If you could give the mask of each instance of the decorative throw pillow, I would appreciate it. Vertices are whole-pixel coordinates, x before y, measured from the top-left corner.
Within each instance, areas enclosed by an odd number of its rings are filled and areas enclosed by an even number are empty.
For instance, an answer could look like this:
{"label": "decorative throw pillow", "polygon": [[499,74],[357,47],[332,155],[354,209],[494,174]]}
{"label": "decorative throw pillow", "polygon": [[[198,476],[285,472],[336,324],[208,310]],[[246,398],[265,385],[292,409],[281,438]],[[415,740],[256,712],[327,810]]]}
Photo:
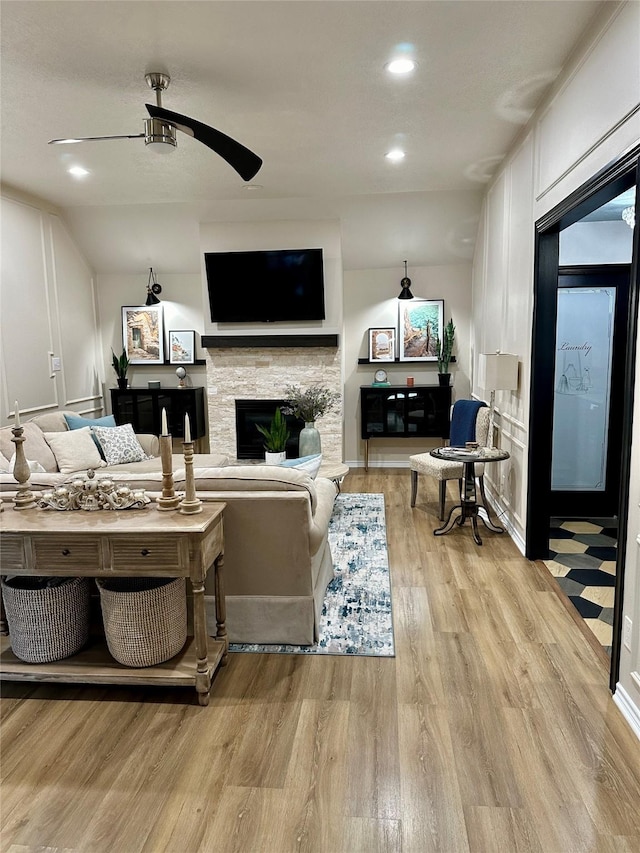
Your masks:
{"label": "decorative throw pillow", "polygon": [[84,427],[73,431],[59,432],[45,432],[44,436],[55,457],[60,473],[70,473],[103,466],[104,464],[88,427]]}
{"label": "decorative throw pillow", "polygon": [[65,413],[64,417],[70,431],[84,427],[91,427],[95,426],[108,427],[115,427],[116,425],[115,419],[113,415],[109,415],[99,418],[92,419],[77,415],[73,415]]}
{"label": "decorative throw pillow", "polygon": [[322,462],[322,454],[317,454],[293,459],[286,460],[281,463],[281,467],[294,467],[299,470],[304,471],[313,479],[315,479]]}
{"label": "decorative throw pillow", "polygon": [[[117,426],[113,415],[108,415],[101,418],[92,419],[65,413],[64,418],[67,424],[69,430],[74,430],[86,427],[92,428],[94,426],[108,427],[112,428]],[[101,447],[96,436],[92,432],[92,437],[95,442],[102,459],[105,458]]]}
{"label": "decorative throw pillow", "polygon": [[145,453],[134,432],[131,423],[114,427],[105,427],[95,426],[90,428],[97,439],[105,458],[107,465],[113,465],[137,462],[150,458]]}

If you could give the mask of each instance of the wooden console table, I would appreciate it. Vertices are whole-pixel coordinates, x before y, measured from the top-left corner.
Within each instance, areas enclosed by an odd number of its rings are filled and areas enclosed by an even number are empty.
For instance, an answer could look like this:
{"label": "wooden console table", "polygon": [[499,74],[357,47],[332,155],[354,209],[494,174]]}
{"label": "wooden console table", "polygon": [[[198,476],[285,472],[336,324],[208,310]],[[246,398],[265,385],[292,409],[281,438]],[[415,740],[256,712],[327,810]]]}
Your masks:
{"label": "wooden console table", "polygon": [[[88,645],[76,655],[56,662],[41,664],[24,663],[12,653],[5,623],[0,628],[4,636],[0,638],[0,679],[11,680],[75,682],[95,684],[126,683],[172,686],[195,686],[200,704],[207,706],[212,679],[219,666],[226,664],[228,651],[223,575],[223,514],[225,503],[203,503],[202,512],[192,515],[157,511],[153,506],[139,510],[85,512],[36,509],[14,511],[9,505],[0,515],[0,563],[3,575],[79,576],[102,577],[150,576],[155,577],[189,577],[192,587],[193,637],[189,637],[182,651],[170,660],[152,667],[132,668],[121,665],[112,658],[103,639],[91,637]],[[204,581],[211,565],[215,572],[216,613],[217,629],[215,639],[208,637],[204,601]]]}

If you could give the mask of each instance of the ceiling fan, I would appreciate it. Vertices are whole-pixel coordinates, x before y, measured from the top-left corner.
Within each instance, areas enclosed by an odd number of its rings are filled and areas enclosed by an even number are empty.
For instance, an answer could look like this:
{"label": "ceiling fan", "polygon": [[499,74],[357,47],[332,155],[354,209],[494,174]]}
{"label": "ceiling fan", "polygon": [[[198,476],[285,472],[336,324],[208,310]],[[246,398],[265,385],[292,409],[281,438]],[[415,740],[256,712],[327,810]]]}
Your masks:
{"label": "ceiling fan", "polygon": [[89,141],[98,141],[110,139],[125,139],[144,138],[146,146],[150,146],[160,151],[168,151],[177,146],[176,130],[181,131],[201,142],[227,161],[244,180],[250,180],[256,175],[262,164],[262,159],[241,144],[221,132],[187,116],[164,109],[161,102],[161,92],[166,90],[170,82],[170,75],[157,72],[144,75],[148,86],[156,92],[156,105],[144,104],[151,118],[144,118],[144,132],[138,134],[56,139],[50,140],[49,144],[68,144]]}

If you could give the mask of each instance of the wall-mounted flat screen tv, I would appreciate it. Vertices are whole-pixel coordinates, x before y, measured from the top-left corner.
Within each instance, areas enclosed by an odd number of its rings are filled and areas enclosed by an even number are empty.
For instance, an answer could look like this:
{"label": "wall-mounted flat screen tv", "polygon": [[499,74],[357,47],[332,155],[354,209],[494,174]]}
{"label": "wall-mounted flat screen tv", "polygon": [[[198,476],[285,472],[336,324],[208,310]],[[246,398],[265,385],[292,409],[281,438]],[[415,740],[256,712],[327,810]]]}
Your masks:
{"label": "wall-mounted flat screen tv", "polygon": [[211,318],[213,322],[260,322],[321,320],[325,318],[323,260],[322,248],[205,253],[205,263]]}

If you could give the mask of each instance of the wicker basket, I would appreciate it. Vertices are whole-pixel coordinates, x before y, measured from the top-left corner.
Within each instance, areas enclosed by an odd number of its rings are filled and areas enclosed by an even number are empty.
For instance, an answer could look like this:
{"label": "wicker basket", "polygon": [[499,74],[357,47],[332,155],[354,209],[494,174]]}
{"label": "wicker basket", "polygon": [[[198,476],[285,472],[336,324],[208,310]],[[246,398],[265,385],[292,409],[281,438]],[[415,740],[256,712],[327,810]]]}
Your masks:
{"label": "wicker basket", "polygon": [[176,655],[185,644],[187,633],[186,591],[184,578],[171,579],[134,577],[103,580],[96,580],[99,589],[106,641],[111,655],[121,664],[132,667],[148,667],[165,661]]}
{"label": "wicker basket", "polygon": [[35,578],[18,577],[2,580],[2,592],[13,653],[22,660],[29,663],[44,663],[59,660],[75,654],[86,644],[89,634],[90,593],[92,585],[88,578],[61,578],[55,585],[41,586]]}

